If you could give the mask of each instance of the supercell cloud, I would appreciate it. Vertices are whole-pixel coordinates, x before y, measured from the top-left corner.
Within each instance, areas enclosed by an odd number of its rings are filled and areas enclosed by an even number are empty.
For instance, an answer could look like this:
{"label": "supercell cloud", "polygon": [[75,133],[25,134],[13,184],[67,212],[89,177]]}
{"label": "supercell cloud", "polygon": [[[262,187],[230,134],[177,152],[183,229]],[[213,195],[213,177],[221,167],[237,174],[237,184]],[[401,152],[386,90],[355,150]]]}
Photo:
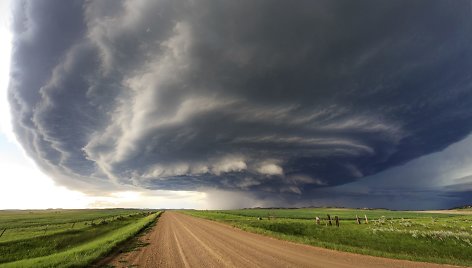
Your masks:
{"label": "supercell cloud", "polygon": [[76,189],[105,191],[121,185],[132,185],[149,189],[176,190],[216,189],[271,194],[292,194],[307,200],[314,191],[359,180],[445,148],[465,138],[472,131],[472,21],[470,1],[429,0],[381,1],[375,0],[277,1],[34,1],[14,2],[14,45],[9,95],[17,137],[31,157],[60,183]]}

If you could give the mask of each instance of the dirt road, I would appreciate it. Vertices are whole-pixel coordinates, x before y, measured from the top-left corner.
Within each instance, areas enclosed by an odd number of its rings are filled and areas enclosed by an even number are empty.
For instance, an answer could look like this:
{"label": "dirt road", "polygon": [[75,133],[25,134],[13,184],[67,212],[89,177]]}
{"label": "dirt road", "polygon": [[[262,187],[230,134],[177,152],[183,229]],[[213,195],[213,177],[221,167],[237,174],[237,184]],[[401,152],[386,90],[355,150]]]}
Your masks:
{"label": "dirt road", "polygon": [[161,217],[156,225],[142,240],[151,243],[135,251],[124,253],[114,257],[108,264],[118,267],[357,267],[416,267],[453,267],[430,264],[380,258],[335,251],[287,242],[247,232],[219,223],[189,216],[174,212],[165,212]]}

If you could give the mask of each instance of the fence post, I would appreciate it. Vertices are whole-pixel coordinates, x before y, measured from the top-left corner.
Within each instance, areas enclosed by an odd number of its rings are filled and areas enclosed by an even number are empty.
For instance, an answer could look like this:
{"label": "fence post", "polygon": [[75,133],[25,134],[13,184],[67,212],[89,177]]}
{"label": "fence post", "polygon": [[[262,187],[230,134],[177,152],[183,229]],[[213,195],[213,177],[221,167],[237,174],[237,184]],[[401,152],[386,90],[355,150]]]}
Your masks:
{"label": "fence post", "polygon": [[335,222],[337,227],[339,227],[340,226],[339,221],[339,220],[338,216],[335,216]]}
{"label": "fence post", "polygon": [[368,219],[366,214],[365,217],[365,224],[368,224]]}
{"label": "fence post", "polygon": [[316,220],[316,224],[319,225],[320,225],[320,218],[318,216],[314,219]]}
{"label": "fence post", "polygon": [[356,220],[357,224],[361,224],[360,220],[357,214],[356,216]]}
{"label": "fence post", "polygon": [[332,226],[331,218],[329,214],[327,214],[328,222],[329,225]]}

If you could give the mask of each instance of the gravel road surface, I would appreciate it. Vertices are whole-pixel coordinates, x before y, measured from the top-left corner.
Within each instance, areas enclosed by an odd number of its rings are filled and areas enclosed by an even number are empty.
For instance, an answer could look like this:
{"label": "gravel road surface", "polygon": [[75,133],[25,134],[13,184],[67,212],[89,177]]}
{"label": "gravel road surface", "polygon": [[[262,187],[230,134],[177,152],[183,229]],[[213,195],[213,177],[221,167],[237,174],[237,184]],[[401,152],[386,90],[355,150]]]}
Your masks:
{"label": "gravel road surface", "polygon": [[390,259],[347,253],[288,242],[256,234],[246,232],[227,225],[174,212],[167,211],[160,218],[155,226],[141,240],[150,244],[134,251],[120,254],[115,256],[109,260],[108,264],[117,267],[324,267],[361,267],[365,268],[392,267],[454,267],[452,266],[431,264]]}

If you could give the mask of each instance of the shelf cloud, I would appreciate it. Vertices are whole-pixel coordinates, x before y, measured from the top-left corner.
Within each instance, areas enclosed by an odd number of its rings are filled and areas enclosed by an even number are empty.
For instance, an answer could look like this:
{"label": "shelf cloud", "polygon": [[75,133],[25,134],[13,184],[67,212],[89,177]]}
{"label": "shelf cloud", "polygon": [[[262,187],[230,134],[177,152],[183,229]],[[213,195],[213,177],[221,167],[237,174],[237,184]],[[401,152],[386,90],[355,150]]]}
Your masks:
{"label": "shelf cloud", "polygon": [[85,191],[105,191],[127,185],[160,190],[188,190],[211,189],[249,193],[259,196],[285,196],[299,200],[310,200],[312,193],[362,180],[426,155],[440,151],[468,136],[472,128],[472,21],[470,1],[429,0],[405,1],[348,0],[304,1],[206,1],[160,0],[156,1],[19,1],[14,3],[14,42],[9,93],[16,135],[26,151],[42,169],[64,185]]}

